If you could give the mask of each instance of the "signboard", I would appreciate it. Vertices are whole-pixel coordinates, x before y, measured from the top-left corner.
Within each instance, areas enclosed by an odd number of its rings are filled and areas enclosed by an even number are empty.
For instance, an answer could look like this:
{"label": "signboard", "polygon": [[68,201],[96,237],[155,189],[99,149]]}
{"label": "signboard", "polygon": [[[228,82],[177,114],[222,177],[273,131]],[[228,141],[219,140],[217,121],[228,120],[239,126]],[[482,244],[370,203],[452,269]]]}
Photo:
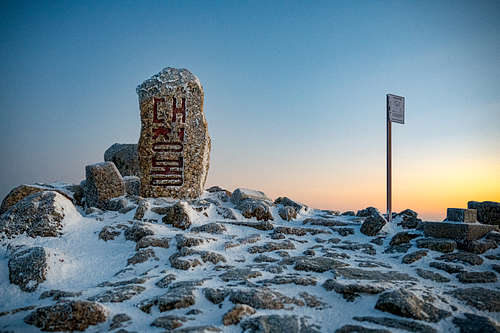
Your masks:
{"label": "signboard", "polygon": [[387,116],[386,126],[387,134],[387,218],[390,224],[392,220],[392,150],[391,123],[394,122],[404,124],[405,99],[404,97],[390,94],[386,94],[386,98],[387,106],[386,104]]}
{"label": "signboard", "polygon": [[387,97],[387,105],[388,119],[392,122],[401,123],[399,124],[404,124],[405,102],[405,101],[404,97],[390,94],[388,94]]}

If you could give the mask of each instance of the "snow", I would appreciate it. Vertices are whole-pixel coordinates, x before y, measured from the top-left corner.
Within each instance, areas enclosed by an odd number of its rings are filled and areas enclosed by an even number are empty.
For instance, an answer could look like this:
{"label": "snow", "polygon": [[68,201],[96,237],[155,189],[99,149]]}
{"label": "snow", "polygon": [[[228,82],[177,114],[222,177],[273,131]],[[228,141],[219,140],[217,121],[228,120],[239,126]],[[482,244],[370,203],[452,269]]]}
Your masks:
{"label": "snow", "polygon": [[[55,304],[51,298],[39,299],[42,292],[54,289],[69,291],[82,291],[81,299],[86,299],[109,288],[96,286],[101,283],[121,281],[144,275],[150,278],[143,285],[146,291],[122,303],[103,303],[111,315],[106,323],[89,327],[86,332],[99,332],[108,330],[111,317],[119,313],[126,313],[132,317],[132,323],[125,328],[130,331],[147,332],[161,332],[165,329],[150,327],[151,322],[160,316],[171,315],[183,315],[192,308],[204,311],[195,320],[185,323],[183,327],[199,325],[214,325],[222,328],[224,332],[241,332],[240,325],[222,326],[222,316],[234,306],[227,298],[220,307],[209,302],[201,293],[204,287],[220,287],[230,285],[217,277],[225,271],[216,271],[213,264],[208,263],[186,271],[171,268],[168,258],[177,251],[175,244],[175,235],[184,232],[160,221],[162,216],[148,210],[144,220],[158,219],[149,225],[157,237],[172,237],[170,249],[152,248],[159,260],[151,260],[132,266],[127,266],[127,259],[135,254],[135,242],[125,240],[123,233],[115,239],[105,242],[97,237],[104,226],[132,225],[135,210],[122,214],[115,212],[106,212],[100,215],[85,215],[82,209],[77,210],[68,201],[64,201],[65,214],[63,235],[59,237],[31,238],[24,235],[0,243],[0,312],[7,311],[30,305],[38,307]],[[256,316],[267,314],[292,314],[309,317],[311,323],[321,326],[321,332],[332,332],[343,325],[350,324],[380,329],[384,327],[364,322],[353,321],[352,316],[399,317],[376,310],[377,295],[364,295],[349,303],[339,294],[324,289],[321,284],[334,277],[331,271],[320,273],[298,272],[291,266],[284,266],[284,274],[298,273],[304,276],[315,276],[318,281],[316,286],[298,286],[294,284],[274,285],[269,287],[290,297],[297,297],[303,291],[318,297],[328,304],[324,309],[294,306],[292,310],[257,310]],[[8,244],[15,245],[44,246],[49,254],[49,267],[46,280],[32,293],[23,292],[15,285],[9,283],[8,263],[9,255]],[[196,304],[190,307],[161,313],[154,306],[150,314],[143,313],[136,305],[141,301],[163,294],[166,290],[155,286],[155,282],[169,272],[178,276],[174,282],[207,278],[211,278],[195,291]],[[224,243],[253,234],[260,234],[262,238],[260,243],[281,241],[268,238],[272,231],[263,231],[224,223],[228,231],[221,235],[200,233],[193,235],[216,239],[195,248],[220,253],[228,260],[226,264],[241,268],[253,263],[252,256],[246,250],[257,243],[225,249]],[[417,277],[415,268],[429,269],[428,264],[436,254],[432,253],[411,265],[401,264],[401,254],[384,254],[392,235],[402,230],[397,224],[400,218],[396,218],[391,225],[386,225],[382,231],[389,235],[382,246],[374,245],[378,254],[373,257],[358,251],[332,250],[349,254],[351,259],[340,260],[358,268],[360,259],[388,263],[392,268],[377,267],[372,269],[383,271],[394,270]],[[420,279],[418,284],[403,282],[396,285],[410,289],[418,295],[429,293],[437,297],[434,305],[456,314],[465,312],[478,314],[500,320],[500,313],[483,313],[449,297],[447,305],[438,298],[453,286],[470,287],[460,284],[456,277],[440,271],[439,273],[451,277],[452,283],[441,283]],[[293,241],[296,250],[288,250],[289,256],[302,256],[303,251],[316,244],[315,238],[327,240],[333,237],[360,243],[367,243],[370,239],[359,232],[360,223],[357,218],[348,216],[333,216],[335,220],[347,222],[356,230],[355,234],[344,238],[335,233],[301,236],[288,235],[288,239],[302,239],[307,243]],[[4,329],[22,332],[40,332],[37,328],[24,323],[23,318],[30,312],[22,311],[16,314],[0,316],[0,331]],[[322,211],[311,209],[301,212],[295,221],[287,222],[278,217],[278,207],[271,207],[275,226],[287,226],[329,229],[321,226],[301,225],[304,219],[310,217],[326,217]],[[212,204],[206,211],[207,216],[189,207],[188,213],[194,226],[222,220]],[[442,332],[453,332],[457,330],[450,317],[437,323],[424,323]],[[276,275],[262,270],[262,276],[249,280],[253,282],[271,278]],[[224,202],[223,206],[233,209],[239,220],[245,220],[231,202]],[[173,201],[161,199],[148,199],[152,206]],[[499,283],[487,283],[479,286],[499,290]],[[201,198],[216,198],[215,194],[205,192]],[[394,283],[380,282],[379,285],[395,288]],[[264,253],[275,258],[282,259],[276,252]],[[485,258],[484,268],[495,262]],[[337,277],[338,281],[356,282]],[[390,327],[391,332],[404,332]],[[498,255],[499,250],[490,250]]]}

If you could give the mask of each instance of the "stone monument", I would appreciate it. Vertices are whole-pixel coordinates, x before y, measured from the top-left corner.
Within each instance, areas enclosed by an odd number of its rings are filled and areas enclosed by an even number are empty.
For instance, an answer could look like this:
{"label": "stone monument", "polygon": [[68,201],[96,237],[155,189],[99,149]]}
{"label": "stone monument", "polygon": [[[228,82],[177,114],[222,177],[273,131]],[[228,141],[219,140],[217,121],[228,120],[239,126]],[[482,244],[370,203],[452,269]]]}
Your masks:
{"label": "stone monument", "polygon": [[139,166],[139,172],[141,180],[141,196],[149,197],[197,198],[202,194],[208,171],[210,147],[211,143],[206,121],[203,111],[204,92],[198,78],[186,69],[177,69],[167,67],[137,87],[141,118],[141,132],[138,144]]}

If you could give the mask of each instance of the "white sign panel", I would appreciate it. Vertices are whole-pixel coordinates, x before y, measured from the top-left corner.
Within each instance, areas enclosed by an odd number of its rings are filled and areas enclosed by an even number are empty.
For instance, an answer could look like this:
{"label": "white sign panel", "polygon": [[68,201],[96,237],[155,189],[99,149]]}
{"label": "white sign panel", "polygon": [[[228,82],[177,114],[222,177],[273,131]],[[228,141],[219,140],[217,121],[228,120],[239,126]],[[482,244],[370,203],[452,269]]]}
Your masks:
{"label": "white sign panel", "polygon": [[387,96],[387,107],[388,117],[391,122],[395,122],[397,123],[404,124],[405,102],[405,97],[389,94]]}

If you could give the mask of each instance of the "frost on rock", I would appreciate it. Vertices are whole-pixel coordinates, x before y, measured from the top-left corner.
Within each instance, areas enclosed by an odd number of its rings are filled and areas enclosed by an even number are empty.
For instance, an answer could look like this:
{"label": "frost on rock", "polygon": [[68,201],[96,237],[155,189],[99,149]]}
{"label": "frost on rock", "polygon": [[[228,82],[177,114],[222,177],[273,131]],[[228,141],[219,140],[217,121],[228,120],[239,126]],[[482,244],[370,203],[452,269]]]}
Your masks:
{"label": "frost on rock", "polygon": [[35,291],[39,284],[45,281],[48,267],[47,260],[48,255],[43,247],[34,247],[26,249],[21,248],[13,253],[8,263],[9,273],[9,278],[12,283],[18,285],[23,291],[30,292]]}
{"label": "frost on rock", "polygon": [[71,201],[57,192],[51,191],[44,191],[42,192],[37,192],[26,197],[7,210],[4,214],[0,215],[0,233],[4,233],[8,238],[25,233],[31,237],[56,237],[61,235],[63,231],[63,221],[66,216],[76,218],[81,217]]}

